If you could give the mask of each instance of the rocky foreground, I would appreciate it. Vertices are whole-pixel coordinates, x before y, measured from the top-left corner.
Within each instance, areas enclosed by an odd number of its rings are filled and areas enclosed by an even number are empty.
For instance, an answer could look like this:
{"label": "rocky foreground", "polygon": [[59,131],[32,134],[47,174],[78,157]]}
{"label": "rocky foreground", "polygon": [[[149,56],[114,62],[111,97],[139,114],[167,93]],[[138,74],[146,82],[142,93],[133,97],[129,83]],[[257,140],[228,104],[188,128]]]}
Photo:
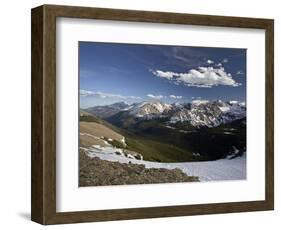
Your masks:
{"label": "rocky foreground", "polygon": [[116,185],[141,184],[162,183],[185,182],[192,182],[199,181],[198,177],[188,176],[179,169],[175,169],[153,168],[147,168],[143,165],[128,163],[130,164],[124,164],[117,162],[113,162],[102,160],[97,157],[89,158],[83,150],[80,150],[79,157],[79,164],[80,168],[79,175],[79,186],[93,186]]}

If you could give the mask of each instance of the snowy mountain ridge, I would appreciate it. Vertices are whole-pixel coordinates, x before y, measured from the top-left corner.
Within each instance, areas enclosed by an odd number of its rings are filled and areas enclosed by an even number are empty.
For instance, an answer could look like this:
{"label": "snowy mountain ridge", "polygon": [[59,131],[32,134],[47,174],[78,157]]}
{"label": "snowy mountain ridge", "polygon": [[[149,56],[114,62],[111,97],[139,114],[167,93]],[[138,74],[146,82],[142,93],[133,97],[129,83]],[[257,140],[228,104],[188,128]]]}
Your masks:
{"label": "snowy mountain ridge", "polygon": [[218,101],[197,100],[190,103],[176,104],[167,104],[160,102],[144,102],[131,105],[129,111],[131,115],[133,115],[139,118],[148,119],[160,118],[164,117],[169,118],[169,123],[174,124],[178,122],[189,122],[193,126],[201,126],[214,127],[219,125],[223,123],[227,123],[232,121],[246,117],[246,107],[244,102],[235,102],[237,103]]}
{"label": "snowy mountain ridge", "polygon": [[143,117],[149,115],[160,115],[169,111],[172,107],[172,105],[163,103],[161,102],[141,102],[143,103],[138,103],[131,106],[131,109],[129,109],[131,115],[133,115],[137,117]]}
{"label": "snowy mountain ridge", "polygon": [[225,123],[231,122],[235,120],[245,118],[246,116],[246,106],[245,102],[231,101],[226,102],[219,100],[215,101],[201,100],[196,100],[186,103],[175,103],[171,104],[160,102],[161,101],[135,103],[130,105],[117,103],[110,105],[94,107],[87,109],[94,113],[96,112],[101,117],[108,117],[108,113],[112,115],[122,112],[126,114],[137,119],[150,120],[154,119],[165,118],[169,124],[174,125],[178,123],[178,122],[182,123],[186,122],[195,127],[215,127]]}

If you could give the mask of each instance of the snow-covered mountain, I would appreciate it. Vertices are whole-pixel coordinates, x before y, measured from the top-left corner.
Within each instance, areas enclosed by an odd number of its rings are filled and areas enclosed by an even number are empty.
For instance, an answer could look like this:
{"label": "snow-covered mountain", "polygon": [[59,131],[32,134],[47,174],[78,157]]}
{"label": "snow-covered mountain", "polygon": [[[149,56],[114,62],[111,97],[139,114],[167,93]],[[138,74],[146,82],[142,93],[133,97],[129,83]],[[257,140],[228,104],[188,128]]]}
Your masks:
{"label": "snow-covered mountain", "polygon": [[132,117],[136,119],[150,120],[152,119],[165,118],[170,125],[174,125],[178,123],[186,123],[195,127],[214,127],[246,117],[246,104],[243,102],[234,101],[224,102],[220,100],[215,101],[199,100],[195,100],[189,103],[177,103],[169,104],[158,101],[152,102],[144,102],[128,105],[124,103],[116,103],[111,105],[94,107],[92,107],[86,111],[91,112],[102,118],[107,118],[116,115],[117,113],[121,113],[122,120],[126,117]]}
{"label": "snow-covered mountain", "polygon": [[172,107],[172,105],[163,103],[158,101],[156,102],[145,102],[133,104],[133,105],[129,107],[128,111],[129,111],[131,115],[133,115],[137,117],[145,117],[147,118],[153,116],[159,116],[167,114],[171,109]]}
{"label": "snow-covered mountain", "polygon": [[127,103],[123,102],[117,102],[119,103],[110,104],[112,105],[96,106],[85,109],[86,112],[90,113],[102,118],[106,118],[111,116],[115,114],[128,107],[129,105]]}
{"label": "snow-covered mountain", "polygon": [[170,123],[185,122],[189,122],[193,126],[197,126],[195,127],[201,126],[214,127],[224,123],[227,123],[239,119],[246,117],[246,107],[244,103],[234,103],[219,101],[212,101],[214,102],[196,100],[180,108],[176,107],[176,108],[170,119]]}

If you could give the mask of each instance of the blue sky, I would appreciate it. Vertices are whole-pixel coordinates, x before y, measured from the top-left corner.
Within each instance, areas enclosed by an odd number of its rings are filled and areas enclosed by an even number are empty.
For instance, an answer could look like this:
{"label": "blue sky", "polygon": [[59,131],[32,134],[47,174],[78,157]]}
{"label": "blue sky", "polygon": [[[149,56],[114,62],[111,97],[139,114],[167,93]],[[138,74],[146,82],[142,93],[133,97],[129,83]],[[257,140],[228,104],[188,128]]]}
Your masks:
{"label": "blue sky", "polygon": [[129,103],[144,101],[160,100],[167,103],[180,102],[187,102],[195,99],[214,100],[231,100],[246,101],[246,49],[219,48],[153,45],[87,42],[79,42],[79,71],[80,93],[80,104],[81,108],[99,105],[104,105],[122,101]]}

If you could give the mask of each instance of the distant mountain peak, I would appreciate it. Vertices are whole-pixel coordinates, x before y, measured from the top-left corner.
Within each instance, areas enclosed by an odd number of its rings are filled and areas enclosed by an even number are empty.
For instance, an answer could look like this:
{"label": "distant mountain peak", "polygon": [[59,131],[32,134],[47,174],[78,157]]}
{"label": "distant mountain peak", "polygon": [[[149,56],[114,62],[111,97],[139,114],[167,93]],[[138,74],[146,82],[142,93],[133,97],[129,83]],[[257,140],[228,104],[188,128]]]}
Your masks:
{"label": "distant mountain peak", "polygon": [[143,102],[135,104],[130,110],[130,114],[134,115],[138,117],[141,117],[149,115],[154,115],[161,114],[166,111],[168,111],[171,109],[172,105],[168,104],[158,101],[153,101],[155,102]]}
{"label": "distant mountain peak", "polygon": [[125,102],[121,101],[123,102],[117,102],[110,105],[108,106],[118,108],[120,109],[123,109],[129,106],[129,104]]}

